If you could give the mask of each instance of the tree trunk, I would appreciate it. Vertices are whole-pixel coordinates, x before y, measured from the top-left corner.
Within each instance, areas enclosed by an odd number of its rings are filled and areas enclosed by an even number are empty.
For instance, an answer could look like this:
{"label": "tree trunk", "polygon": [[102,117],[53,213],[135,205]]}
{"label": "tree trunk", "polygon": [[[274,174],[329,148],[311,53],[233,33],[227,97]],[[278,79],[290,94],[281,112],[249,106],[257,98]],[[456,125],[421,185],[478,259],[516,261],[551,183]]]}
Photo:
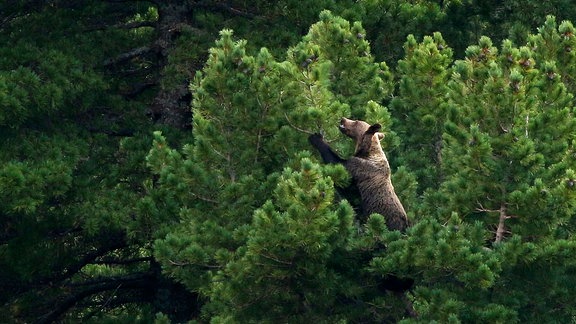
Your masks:
{"label": "tree trunk", "polygon": [[[168,1],[164,2],[159,2],[158,7],[159,19],[158,17],[156,46],[158,54],[160,80],[165,77],[165,69],[168,64],[168,59],[176,45],[176,42],[181,32],[183,27],[187,25],[187,17],[192,17],[192,5],[185,1]],[[157,121],[166,125],[181,129],[186,129],[191,127],[191,109],[190,104],[191,96],[188,86],[188,81],[172,88],[164,88],[160,83],[160,88],[153,101],[151,107],[152,114]]]}

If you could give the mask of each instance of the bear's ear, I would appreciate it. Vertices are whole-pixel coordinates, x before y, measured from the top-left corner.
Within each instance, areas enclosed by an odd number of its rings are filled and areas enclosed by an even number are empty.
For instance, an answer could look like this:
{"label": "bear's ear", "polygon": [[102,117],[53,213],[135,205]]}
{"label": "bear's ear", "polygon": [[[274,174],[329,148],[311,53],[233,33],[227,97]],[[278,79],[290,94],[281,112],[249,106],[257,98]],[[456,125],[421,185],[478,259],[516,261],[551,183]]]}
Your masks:
{"label": "bear's ear", "polygon": [[379,132],[375,134],[377,135],[379,140],[382,140],[385,136],[383,133]]}
{"label": "bear's ear", "polygon": [[371,135],[375,134],[381,129],[381,125],[377,123],[375,124],[370,126],[366,132],[366,134]]}

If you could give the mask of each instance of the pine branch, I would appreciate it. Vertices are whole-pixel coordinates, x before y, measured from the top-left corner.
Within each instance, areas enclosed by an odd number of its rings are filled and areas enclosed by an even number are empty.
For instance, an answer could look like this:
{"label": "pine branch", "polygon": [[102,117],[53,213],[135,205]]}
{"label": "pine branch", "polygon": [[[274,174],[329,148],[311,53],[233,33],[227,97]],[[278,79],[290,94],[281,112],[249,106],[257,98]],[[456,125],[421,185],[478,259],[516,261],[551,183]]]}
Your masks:
{"label": "pine branch", "polygon": [[196,263],[186,262],[179,262],[171,260],[168,260],[168,262],[172,265],[180,267],[189,266],[197,266],[208,269],[221,269],[222,267],[223,266],[217,265],[212,265]]}
{"label": "pine branch", "polygon": [[22,16],[16,13],[13,13],[8,15],[0,17],[0,31],[15,19]]}
{"label": "pine branch", "polygon": [[65,237],[66,236],[72,233],[78,233],[82,231],[82,229],[79,225],[71,228],[57,228],[52,230],[49,234],[49,238]]}
{"label": "pine branch", "polygon": [[83,281],[81,282],[71,282],[63,284],[63,286],[68,287],[80,287],[95,286],[112,283],[116,284],[131,281],[135,281],[151,275],[150,273],[134,273],[136,274],[131,274],[120,276],[101,277]]}
{"label": "pine branch", "polygon": [[261,252],[259,255],[265,258],[281,264],[288,266],[292,266],[294,264],[290,261],[286,261],[280,260],[280,259],[276,257],[271,255],[267,255]]}
{"label": "pine branch", "polygon": [[407,296],[407,292],[395,292],[396,295],[401,299],[405,306],[405,310],[407,315],[412,318],[418,318],[418,314],[414,308],[412,300]]}
{"label": "pine branch", "polygon": [[102,258],[101,260],[97,260],[91,263],[92,264],[114,265],[124,265],[136,263],[141,262],[149,262],[153,260],[153,258],[151,257],[140,257],[142,258],[137,258],[125,260],[116,259],[108,258]]}
{"label": "pine branch", "polygon": [[56,282],[64,280],[70,278],[81,270],[82,268],[91,263],[97,258],[106,254],[114,250],[122,248],[127,246],[126,242],[124,239],[123,235],[118,233],[111,238],[107,240],[110,244],[106,246],[100,247],[94,251],[90,252],[86,254],[76,263],[70,266],[62,273],[54,277],[42,280],[42,282]]}
{"label": "pine branch", "polygon": [[108,59],[103,62],[103,65],[106,67],[117,64],[122,63],[131,59],[148,53],[153,51],[155,49],[153,48],[148,46],[144,46],[142,47],[136,48],[128,52],[118,55],[117,57]]}
{"label": "pine branch", "polygon": [[75,263],[68,266],[63,266],[63,272],[55,274],[52,276],[38,278],[38,279],[26,284],[22,282],[0,282],[0,287],[5,287],[11,289],[21,288],[30,289],[38,289],[47,285],[53,285],[63,281],[72,277],[89,264],[94,264],[97,258],[105,255],[110,252],[127,246],[127,245],[123,237],[118,237],[123,234],[118,234],[113,237],[104,238],[103,241],[112,242],[112,244],[106,246],[100,247],[93,251],[87,253]]}
{"label": "pine branch", "polygon": [[38,319],[37,323],[41,324],[54,322],[60,318],[65,313],[79,302],[86,298],[99,293],[112,290],[116,290],[123,289],[121,290],[144,288],[150,286],[154,279],[152,273],[145,273],[138,276],[127,276],[123,279],[109,281],[83,290],[66,298],[60,302],[56,303],[52,311],[42,316]]}
{"label": "pine branch", "polygon": [[313,132],[302,129],[298,127],[294,124],[292,123],[287,114],[288,113],[284,113],[285,118],[289,126],[298,131],[309,135],[315,134]]}
{"label": "pine branch", "polygon": [[102,23],[97,25],[92,26],[84,31],[89,32],[103,30],[110,28],[125,29],[135,29],[143,27],[150,27],[155,28],[156,26],[156,22],[152,21],[137,21],[133,22],[125,23],[111,25]]}
{"label": "pine branch", "polygon": [[202,201],[214,204],[218,204],[219,202],[219,201],[200,195],[197,194],[192,192],[191,194],[198,199]]}
{"label": "pine branch", "polygon": [[226,2],[222,2],[214,3],[204,1],[204,2],[199,3],[195,6],[202,8],[213,11],[219,11],[225,13],[231,14],[235,16],[238,16],[250,19],[253,19],[259,16],[255,15],[255,14],[240,10],[233,7]]}
{"label": "pine branch", "polygon": [[104,302],[91,303],[87,303],[77,304],[78,306],[83,308],[90,307],[98,307],[83,317],[82,321],[87,321],[96,315],[104,310],[110,310],[121,307],[125,305],[132,304],[138,304],[149,303],[153,300],[151,295],[141,295],[139,296],[113,296]]}

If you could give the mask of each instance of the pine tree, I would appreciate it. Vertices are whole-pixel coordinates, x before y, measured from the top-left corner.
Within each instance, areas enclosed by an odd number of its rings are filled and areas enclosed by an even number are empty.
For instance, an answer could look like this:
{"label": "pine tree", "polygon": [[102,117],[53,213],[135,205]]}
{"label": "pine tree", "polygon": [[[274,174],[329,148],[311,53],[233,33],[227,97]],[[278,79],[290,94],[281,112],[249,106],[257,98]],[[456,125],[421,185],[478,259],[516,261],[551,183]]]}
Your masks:
{"label": "pine tree", "polygon": [[442,29],[447,10],[453,6],[459,7],[464,6],[458,1],[416,1],[386,0],[371,0],[357,2],[353,7],[337,12],[347,19],[362,21],[363,25],[367,31],[367,36],[378,60],[387,62],[393,66],[402,56],[402,45],[408,35],[414,35],[418,38],[424,37]]}
{"label": "pine tree", "polygon": [[[130,4],[60,2],[56,4],[33,1],[9,1],[0,3],[0,165],[0,228],[0,266],[3,270],[0,276],[0,322],[24,322],[85,321],[96,318],[123,319],[140,316],[146,319],[154,307],[138,307],[143,304],[162,306],[154,291],[172,285],[161,273],[157,263],[151,259],[150,241],[152,231],[137,213],[144,189],[141,184],[148,175],[144,160],[150,141],[152,124],[143,107],[148,100],[137,96],[150,88],[150,80],[140,83],[148,77],[149,62],[138,58],[150,57],[144,46],[154,38],[150,28],[156,12],[148,7]],[[124,56],[133,47],[141,48],[140,55]],[[135,92],[126,85],[145,85]],[[174,296],[180,290],[174,284]]]}
{"label": "pine tree", "polygon": [[563,68],[559,69],[551,69],[544,72],[549,73],[549,77],[554,78],[557,76],[552,73],[560,73],[563,82],[570,93],[574,93],[576,86],[574,78],[574,64],[576,61],[576,55],[573,50],[576,44],[575,30],[573,24],[569,21],[563,21],[557,25],[555,16],[547,16],[545,22],[539,29],[537,34],[529,36],[528,46],[534,49],[534,58],[539,61],[544,62],[548,61],[557,63],[555,64]]}
{"label": "pine tree", "polygon": [[[575,197],[571,182],[574,176],[574,165],[570,157],[573,153],[571,134],[575,126],[571,107],[572,95],[568,93],[554,62],[535,60],[533,51],[528,47],[514,48],[510,41],[504,41],[500,52],[493,46],[489,38],[483,37],[477,46],[468,47],[466,60],[454,62],[455,74],[449,85],[449,103],[452,116],[446,127],[443,163],[446,180],[441,186],[440,195],[444,200],[434,200],[430,209],[437,208],[437,215],[447,217],[450,212],[457,212],[464,223],[482,225],[486,242],[497,260],[496,266],[489,266],[495,279],[487,292],[475,295],[485,304],[480,313],[473,307],[458,317],[484,318],[488,315],[519,320],[537,318],[544,321],[563,319],[568,320],[572,315],[570,311],[551,313],[543,304],[552,302],[566,304],[569,290],[557,287],[558,283],[569,278],[568,272],[556,268],[558,260],[557,251],[569,251],[574,243],[566,233],[571,231],[570,221],[573,215]],[[537,287],[527,287],[519,282],[526,276],[537,278]],[[556,274],[552,276],[544,276],[545,271]],[[537,291],[538,298],[528,300]]]}
{"label": "pine tree", "polygon": [[321,167],[306,157],[300,160],[296,170],[286,167],[279,178],[272,198],[255,211],[245,245],[239,250],[237,259],[227,263],[224,269],[214,277],[211,287],[211,308],[216,314],[215,320],[254,321],[266,322],[279,320],[288,322],[339,320],[347,318],[346,308],[340,306],[339,297],[349,295],[350,279],[343,276],[334,260],[335,254],[341,253],[346,249],[354,231],[352,207],[345,201],[334,205],[334,182],[330,179],[338,174],[345,175],[341,167],[336,170]]}
{"label": "pine tree", "polygon": [[[572,98],[559,77],[549,77],[556,74],[554,62],[539,62],[541,67],[536,63],[529,48],[514,49],[509,42],[504,42],[500,57],[488,38],[483,38],[478,46],[469,47],[468,60],[455,63],[455,70],[458,76],[451,84],[454,96],[449,97],[458,116],[449,125],[452,131],[447,138],[446,169],[453,179],[448,179],[445,185],[454,200],[452,210],[457,210],[462,214],[489,217],[497,216],[495,242],[501,241],[508,225],[503,223],[521,223],[523,229],[531,228],[536,233],[511,233],[539,236],[538,232],[554,229],[564,219],[570,217],[571,194],[565,182],[571,178],[571,165],[568,157],[572,152],[570,134],[575,126],[572,120],[570,104]],[[532,217],[527,215],[548,215],[548,217]]]}
{"label": "pine tree", "polygon": [[[561,69],[554,61],[539,55],[535,46],[514,47],[510,41],[503,41],[500,52],[486,36],[478,44],[468,48],[466,59],[438,69],[439,74],[453,72],[444,89],[445,124],[440,126],[443,138],[441,166],[444,180],[438,184],[439,190],[427,191],[418,212],[416,224],[404,236],[380,230],[374,216],[368,221],[368,228],[387,249],[376,253],[371,265],[373,273],[409,275],[415,279],[415,288],[411,298],[420,320],[479,322],[540,321],[569,321],[572,315],[572,303],[567,297],[574,292],[560,283],[574,281],[571,271],[574,241],[571,235],[575,198],[572,183],[574,175],[572,134],[574,130],[573,96],[563,82]],[[409,113],[406,119],[418,116],[418,109]],[[551,48],[561,48],[559,36]],[[553,311],[551,304],[560,306]]]}
{"label": "pine tree", "polygon": [[[378,100],[385,95],[386,81],[379,77],[388,73],[384,65],[372,63],[365,40],[356,34],[364,32],[359,24],[351,24],[325,11],[302,42],[289,51],[287,61],[277,63],[265,48],[255,56],[247,54],[245,41],[233,41],[231,31],[223,31],[202,73],[197,75],[192,88],[194,95],[194,143],[184,146],[182,154],[168,147],[165,138],[158,132],[148,159],[149,165],[158,176],[154,191],[156,210],[166,215],[158,218],[180,219],[163,238],[155,242],[155,255],[166,272],[206,299],[203,315],[214,319],[243,321],[364,319],[369,317],[371,306],[351,307],[354,303],[375,298],[377,281],[364,268],[371,256],[364,246],[352,242],[359,229],[354,226],[351,206],[344,201],[335,204],[334,185],[345,186],[349,180],[342,166],[320,166],[310,160],[307,138],[310,133],[324,129],[327,137],[339,138],[340,146],[349,149],[352,145],[336,130],[341,116],[349,114],[353,103],[357,112],[390,126],[390,116],[384,108],[369,98],[372,93]],[[352,85],[361,91],[347,103],[339,102],[338,97]],[[402,318],[403,308],[390,314],[381,314],[383,319]],[[337,32],[343,36],[334,40],[326,36]],[[360,288],[369,281],[372,286],[368,290]],[[169,209],[160,206],[170,201]]]}
{"label": "pine tree", "polygon": [[434,188],[442,179],[440,168],[442,161],[442,137],[444,130],[444,123],[448,116],[445,101],[448,80],[451,72],[449,66],[452,62],[452,51],[438,32],[431,37],[427,35],[420,44],[411,34],[405,44],[405,58],[399,61],[397,69],[399,80],[398,96],[391,101],[391,110],[394,117],[397,131],[402,143],[400,148],[402,163],[415,171],[421,188]]}
{"label": "pine tree", "polygon": [[[195,297],[161,273],[159,265],[151,256],[151,242],[158,237],[164,237],[170,226],[179,221],[178,214],[181,203],[172,194],[175,189],[158,190],[154,179],[148,179],[145,158],[154,129],[162,129],[172,144],[189,140],[190,115],[188,83],[205,60],[205,54],[217,31],[227,26],[235,28],[240,33],[253,36],[254,42],[266,43],[275,52],[284,52],[317,17],[319,10],[331,4],[320,0],[304,8],[299,1],[270,2],[154,2],[138,1],[79,3],[75,1],[44,2],[34,1],[8,1],[0,3],[0,71],[1,192],[0,223],[3,229],[0,241],[2,274],[1,321],[67,320],[151,318],[154,312],[164,310],[175,321],[184,321],[193,316],[194,304],[186,304],[185,299]],[[270,165],[287,155],[271,156],[257,150],[259,158],[269,158]]]}

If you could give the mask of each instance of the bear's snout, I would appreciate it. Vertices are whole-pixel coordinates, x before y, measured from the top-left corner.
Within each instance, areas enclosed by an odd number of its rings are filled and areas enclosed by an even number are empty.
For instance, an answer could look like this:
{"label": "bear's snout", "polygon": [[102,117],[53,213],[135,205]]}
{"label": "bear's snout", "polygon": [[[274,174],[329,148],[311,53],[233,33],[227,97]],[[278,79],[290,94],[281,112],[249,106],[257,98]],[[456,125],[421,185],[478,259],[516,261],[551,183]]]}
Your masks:
{"label": "bear's snout", "polygon": [[352,122],[352,121],[346,118],[342,117],[340,123],[338,127],[341,132],[342,133],[347,136],[352,137],[350,131],[350,122]]}

